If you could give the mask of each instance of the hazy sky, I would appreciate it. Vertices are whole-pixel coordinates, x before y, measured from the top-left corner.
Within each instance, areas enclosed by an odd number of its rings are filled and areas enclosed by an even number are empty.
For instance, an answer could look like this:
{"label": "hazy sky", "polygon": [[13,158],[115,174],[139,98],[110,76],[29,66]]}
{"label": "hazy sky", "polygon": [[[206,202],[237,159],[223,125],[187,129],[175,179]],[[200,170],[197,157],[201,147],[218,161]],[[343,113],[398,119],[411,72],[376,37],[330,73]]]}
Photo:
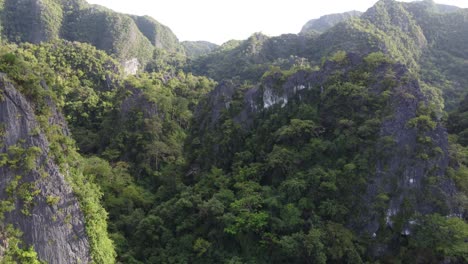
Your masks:
{"label": "hazy sky", "polygon": [[[298,33],[303,25],[309,20],[327,14],[343,12],[353,10],[365,11],[378,0],[86,0],[90,3],[102,5],[120,12],[139,15],[147,15],[151,16],[160,22],[170,27],[180,40],[204,40],[220,44],[231,39],[245,39],[253,33],[260,32],[272,36],[288,33]],[[454,5],[461,7],[468,8],[468,0],[436,0],[436,2]]]}

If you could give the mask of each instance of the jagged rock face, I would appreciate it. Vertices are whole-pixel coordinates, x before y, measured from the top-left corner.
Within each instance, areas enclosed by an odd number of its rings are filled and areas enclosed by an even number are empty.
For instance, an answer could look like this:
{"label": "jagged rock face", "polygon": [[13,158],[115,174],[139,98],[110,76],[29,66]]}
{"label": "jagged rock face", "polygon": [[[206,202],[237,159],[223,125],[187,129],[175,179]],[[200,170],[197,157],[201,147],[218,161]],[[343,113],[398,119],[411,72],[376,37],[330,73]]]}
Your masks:
{"label": "jagged rock face", "polygon": [[[201,104],[196,111],[196,115],[204,118],[200,125],[203,127],[212,126],[218,121],[222,114],[225,109],[229,109],[235,90],[238,88],[239,84],[235,82],[231,81],[224,81],[217,86],[208,96],[207,101],[205,105]],[[206,110],[209,109],[209,113],[206,117],[204,110]]]}
{"label": "jagged rock face", "polygon": [[[444,175],[449,165],[449,153],[448,135],[441,123],[437,122],[434,129],[427,131],[423,131],[408,125],[412,119],[416,118],[421,104],[427,101],[422,92],[418,81],[414,80],[406,83],[400,79],[408,72],[404,67],[398,67],[395,74],[398,80],[399,85],[393,89],[393,95],[391,101],[393,117],[384,121],[381,126],[379,138],[388,138],[392,142],[390,148],[380,145],[376,146],[388,154],[377,161],[375,174],[371,176],[371,180],[366,195],[366,203],[370,205],[378,199],[378,195],[384,193],[389,195],[388,207],[385,217],[385,226],[380,226],[378,213],[369,206],[369,212],[373,212],[371,219],[367,220],[365,229],[368,234],[374,234],[380,229],[387,227],[394,228],[395,217],[410,212],[423,214],[438,213],[447,214],[456,213],[452,207],[451,202],[456,194],[456,188],[453,182]],[[403,230],[403,235],[409,235],[411,231],[411,221],[407,221]],[[421,156],[421,152],[432,153],[428,156]],[[437,181],[437,185],[431,185],[430,181]],[[446,202],[440,205],[436,199]]]}
{"label": "jagged rock face", "polygon": [[135,110],[142,111],[145,118],[151,118],[159,115],[157,104],[149,101],[142,89],[135,88],[128,85],[125,89],[130,93],[122,102],[120,109],[120,117],[124,120],[128,120],[133,117],[131,117],[131,112]]}
{"label": "jagged rock face", "polygon": [[[314,86],[321,85],[326,79],[336,68],[336,64],[327,62],[321,72],[310,73],[306,71],[299,71],[287,79],[282,85],[278,85],[278,79],[282,77],[277,74],[273,74],[263,79],[260,83],[249,89],[243,91],[243,110],[233,119],[245,127],[248,128],[255,114],[272,107],[278,105],[285,107],[290,99],[296,96],[301,97],[301,93],[309,90]],[[224,81],[217,86],[208,96],[204,106],[203,102],[199,108],[210,108],[210,116],[204,116],[202,111],[199,110],[195,115],[199,118],[204,119],[202,126],[211,126],[217,122],[221,115],[222,111],[229,109],[233,97],[237,89],[242,86],[241,83],[233,81]],[[361,57],[353,53],[347,54],[350,64],[344,70],[350,70],[355,66],[362,62]]]}
{"label": "jagged rock face", "polygon": [[[13,145],[26,151],[19,160],[19,164],[7,164],[0,168],[0,199],[14,202],[15,209],[10,212],[5,213],[5,224],[11,224],[24,233],[22,239],[24,246],[33,246],[38,255],[39,259],[51,263],[87,263],[91,261],[88,241],[85,228],[84,219],[77,200],[74,196],[71,188],[50,156],[49,143],[41,129],[32,109],[27,100],[2,76],[0,84],[2,99],[0,103],[0,123],[3,127],[4,131],[2,140],[1,153],[8,153],[8,158],[13,159],[12,149]],[[48,124],[51,126],[55,125],[62,126],[63,117],[56,113],[48,120],[56,123]],[[32,149],[36,155],[29,161],[27,166],[21,163]],[[11,184],[18,179],[16,188]],[[30,195],[29,199],[24,195]]]}
{"label": "jagged rock face", "polygon": [[[280,88],[276,83],[278,76],[274,75],[267,77],[260,83],[249,89],[243,90],[243,107],[239,114],[233,118],[236,122],[247,128],[251,125],[255,114],[267,109],[276,105],[286,106],[288,100],[304,89],[310,90],[313,83],[310,74],[304,71],[300,71],[288,79]],[[196,119],[200,119],[200,128],[211,127],[217,123],[224,111],[230,108],[236,90],[242,86],[241,83],[231,80],[227,80],[222,82],[207,96],[206,101],[200,104],[195,114]],[[209,109],[209,114],[204,110]]]}

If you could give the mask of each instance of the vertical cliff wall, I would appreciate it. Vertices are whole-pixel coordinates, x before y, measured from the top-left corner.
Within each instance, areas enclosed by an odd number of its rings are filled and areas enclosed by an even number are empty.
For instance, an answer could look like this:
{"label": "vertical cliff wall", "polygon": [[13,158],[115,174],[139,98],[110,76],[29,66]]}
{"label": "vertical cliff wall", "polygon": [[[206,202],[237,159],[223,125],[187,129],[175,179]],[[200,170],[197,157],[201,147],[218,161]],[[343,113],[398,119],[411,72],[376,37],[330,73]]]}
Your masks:
{"label": "vertical cliff wall", "polygon": [[[85,229],[84,219],[77,200],[74,195],[71,188],[50,156],[49,143],[42,130],[30,104],[5,77],[0,76],[0,125],[1,129],[0,138],[0,201],[14,206],[4,213],[4,223],[0,227],[11,224],[22,232],[23,247],[33,246],[38,255],[39,259],[48,263],[90,263],[90,254],[89,245]],[[52,113],[48,126],[63,126],[59,113]],[[53,112],[55,107],[51,107]]]}

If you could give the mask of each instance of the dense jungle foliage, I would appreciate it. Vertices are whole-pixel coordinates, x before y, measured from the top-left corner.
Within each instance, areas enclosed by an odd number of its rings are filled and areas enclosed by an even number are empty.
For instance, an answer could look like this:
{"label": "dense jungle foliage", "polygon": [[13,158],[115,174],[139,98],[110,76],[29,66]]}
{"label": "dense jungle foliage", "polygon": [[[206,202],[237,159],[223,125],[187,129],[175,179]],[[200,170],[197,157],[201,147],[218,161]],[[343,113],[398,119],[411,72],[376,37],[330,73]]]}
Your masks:
{"label": "dense jungle foliage", "polygon": [[[244,41],[230,41],[218,47],[207,43],[180,43],[170,30],[151,18],[124,15],[77,0],[18,1],[2,0],[1,5],[2,42],[0,49],[0,70],[29,101],[51,146],[50,153],[73,189],[84,215],[93,263],[464,263],[468,262],[468,106],[466,70],[468,66],[468,10],[438,5],[430,1],[407,3],[382,0],[358,18],[339,19],[322,32],[272,37],[257,33]],[[6,237],[10,244],[3,254],[0,246],[0,263],[42,263],[34,248],[21,242],[21,231],[3,223],[3,213],[11,209],[10,201],[0,201],[0,240]],[[142,66],[135,75],[127,75],[120,62],[137,57]],[[66,118],[63,127],[49,126],[55,107]],[[0,167],[13,165],[9,153],[0,153]],[[38,16],[28,16],[39,5],[43,7]],[[0,123],[0,147],[3,137]]]}

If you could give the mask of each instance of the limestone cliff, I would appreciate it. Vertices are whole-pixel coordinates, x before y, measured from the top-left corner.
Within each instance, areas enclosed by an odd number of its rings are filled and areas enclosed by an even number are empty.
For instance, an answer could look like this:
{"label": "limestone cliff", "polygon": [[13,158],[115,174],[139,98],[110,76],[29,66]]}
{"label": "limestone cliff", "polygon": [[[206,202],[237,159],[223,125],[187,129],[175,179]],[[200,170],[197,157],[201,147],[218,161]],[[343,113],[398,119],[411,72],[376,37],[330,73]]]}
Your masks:
{"label": "limestone cliff", "polygon": [[[0,229],[10,224],[23,233],[22,240],[22,247],[33,246],[38,255],[39,259],[48,263],[87,263],[91,261],[88,239],[86,234],[84,218],[78,202],[65,178],[51,157],[50,150],[50,145],[39,123],[29,102],[15,88],[13,84],[9,82],[5,76],[1,76],[0,83],[0,123],[2,130],[0,141],[0,200],[14,206],[8,210],[4,211],[4,222],[0,225]],[[47,122],[49,126],[57,126],[67,132],[62,116],[52,106],[53,113]]]}

